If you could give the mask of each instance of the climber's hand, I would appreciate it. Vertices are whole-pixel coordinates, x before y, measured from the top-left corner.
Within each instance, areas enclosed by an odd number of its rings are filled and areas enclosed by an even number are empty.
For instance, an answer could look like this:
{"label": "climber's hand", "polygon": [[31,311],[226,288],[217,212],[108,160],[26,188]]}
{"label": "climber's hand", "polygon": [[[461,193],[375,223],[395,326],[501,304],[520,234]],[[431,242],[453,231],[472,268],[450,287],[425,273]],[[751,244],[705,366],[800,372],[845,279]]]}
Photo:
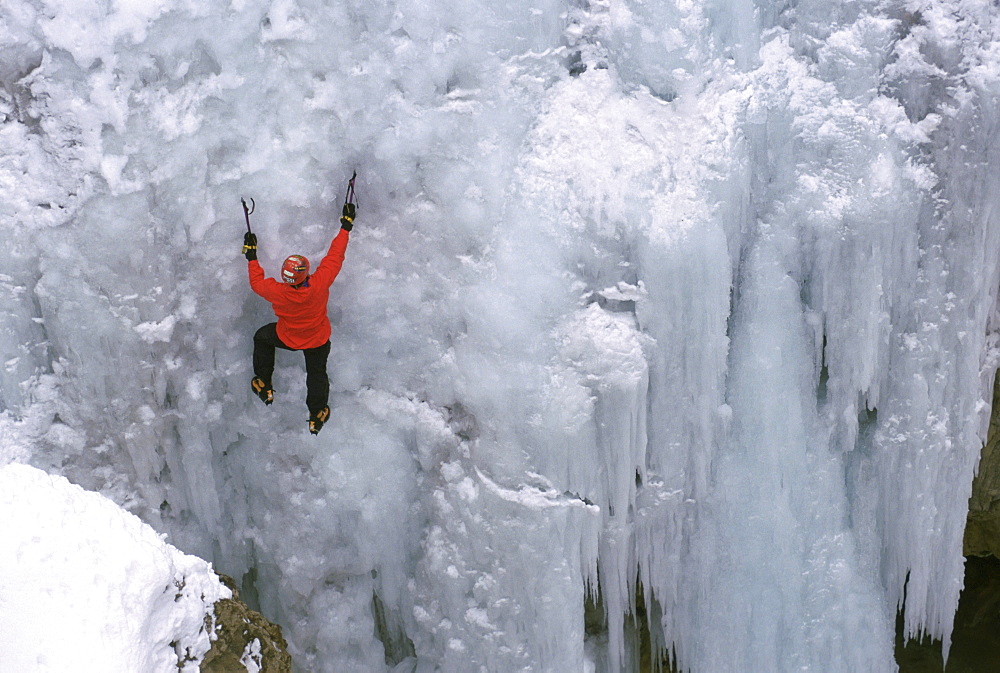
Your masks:
{"label": "climber's hand", "polygon": [[353,227],[353,223],[356,213],[356,206],[352,203],[344,203],[342,216],[340,220],[342,228],[350,232]]}
{"label": "climber's hand", "polygon": [[257,239],[256,235],[248,231],[244,236],[244,243],[242,251],[248,261],[252,261],[257,259]]}

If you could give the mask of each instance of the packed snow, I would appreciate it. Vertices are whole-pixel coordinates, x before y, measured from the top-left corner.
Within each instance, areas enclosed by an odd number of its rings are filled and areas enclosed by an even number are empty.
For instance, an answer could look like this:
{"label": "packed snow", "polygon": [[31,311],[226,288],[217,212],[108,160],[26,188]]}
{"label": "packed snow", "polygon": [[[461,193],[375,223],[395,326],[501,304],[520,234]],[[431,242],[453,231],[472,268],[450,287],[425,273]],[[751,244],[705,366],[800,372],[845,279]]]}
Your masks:
{"label": "packed snow", "polygon": [[1,671],[20,672],[168,673],[179,670],[195,670],[212,643],[215,600],[232,597],[207,562],[171,547],[149,526],[100,494],[85,491],[60,476],[53,476],[21,463],[0,466],[0,627],[2,650]]}
{"label": "packed snow", "polygon": [[[103,494],[241,583],[241,594],[281,626],[302,671],[632,671],[638,666],[637,581],[641,583],[653,646],[693,673],[808,670],[819,673],[892,672],[896,612],[902,608],[906,636],[928,633],[948,645],[963,575],[962,533],[996,372],[1000,231],[1000,7],[984,0],[730,1],[556,0],[393,0],[79,1],[4,0],[0,13],[0,354],[0,463],[27,463]],[[357,169],[359,210],[343,270],[331,290],[331,419],[316,438],[307,433],[302,356],[279,351],[274,406],[263,407],[249,389],[251,336],[273,313],[247,286],[240,198],[254,198],[261,263],[271,276],[288,253],[319,259],[335,232],[348,178]],[[606,626],[584,625],[588,601],[604,610]]]}

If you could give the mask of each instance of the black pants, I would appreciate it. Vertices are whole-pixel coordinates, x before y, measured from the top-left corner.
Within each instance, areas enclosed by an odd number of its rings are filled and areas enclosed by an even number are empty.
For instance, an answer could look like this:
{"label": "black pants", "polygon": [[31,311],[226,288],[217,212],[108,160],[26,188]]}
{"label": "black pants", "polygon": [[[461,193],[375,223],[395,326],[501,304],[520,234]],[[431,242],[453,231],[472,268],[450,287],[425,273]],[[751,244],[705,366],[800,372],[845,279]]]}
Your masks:
{"label": "black pants", "polygon": [[[327,363],[332,344],[328,341],[320,347],[301,349],[305,356],[307,394],[306,401],[310,414],[315,414],[327,406],[329,394],[329,378],[327,372]],[[253,362],[254,374],[270,385],[275,363],[275,347],[287,350],[300,350],[288,347],[278,337],[276,331],[276,323],[271,323],[262,327],[255,333],[254,340]]]}

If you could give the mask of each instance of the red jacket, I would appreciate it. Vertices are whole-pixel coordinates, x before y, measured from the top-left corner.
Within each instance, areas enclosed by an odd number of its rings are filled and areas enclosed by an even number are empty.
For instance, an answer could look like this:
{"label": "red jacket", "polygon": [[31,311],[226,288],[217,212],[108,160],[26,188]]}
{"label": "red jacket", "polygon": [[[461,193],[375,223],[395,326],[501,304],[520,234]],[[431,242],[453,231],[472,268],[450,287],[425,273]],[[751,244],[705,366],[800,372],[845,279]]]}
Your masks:
{"label": "red jacket", "polygon": [[329,289],[342,267],[350,233],[342,228],[330,245],[328,252],[314,272],[305,283],[297,287],[266,277],[262,268],[255,259],[248,264],[250,286],[254,292],[270,302],[277,317],[277,335],[284,344],[293,349],[315,348],[326,343],[331,336],[331,328],[327,312]]}

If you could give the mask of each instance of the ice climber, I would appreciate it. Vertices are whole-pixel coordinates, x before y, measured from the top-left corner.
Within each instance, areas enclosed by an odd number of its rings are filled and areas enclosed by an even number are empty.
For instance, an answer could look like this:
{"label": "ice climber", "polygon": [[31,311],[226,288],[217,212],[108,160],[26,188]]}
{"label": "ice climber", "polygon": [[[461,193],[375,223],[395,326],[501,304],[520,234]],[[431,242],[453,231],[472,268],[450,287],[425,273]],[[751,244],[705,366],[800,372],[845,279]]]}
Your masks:
{"label": "ice climber", "polygon": [[310,276],[308,259],[301,255],[291,255],[283,263],[280,274],[282,283],[266,276],[257,258],[257,236],[249,231],[244,236],[243,251],[248,261],[249,282],[252,290],[271,303],[278,320],[259,328],[254,337],[252,390],[267,406],[272,403],[274,395],[272,384],[276,347],[304,353],[306,372],[306,402],[309,412],[308,426],[311,434],[317,434],[330,416],[327,362],[330,351],[331,327],[327,313],[329,289],[342,267],[355,215],[355,204],[346,203],[340,220],[342,228],[333,239],[326,255]]}

